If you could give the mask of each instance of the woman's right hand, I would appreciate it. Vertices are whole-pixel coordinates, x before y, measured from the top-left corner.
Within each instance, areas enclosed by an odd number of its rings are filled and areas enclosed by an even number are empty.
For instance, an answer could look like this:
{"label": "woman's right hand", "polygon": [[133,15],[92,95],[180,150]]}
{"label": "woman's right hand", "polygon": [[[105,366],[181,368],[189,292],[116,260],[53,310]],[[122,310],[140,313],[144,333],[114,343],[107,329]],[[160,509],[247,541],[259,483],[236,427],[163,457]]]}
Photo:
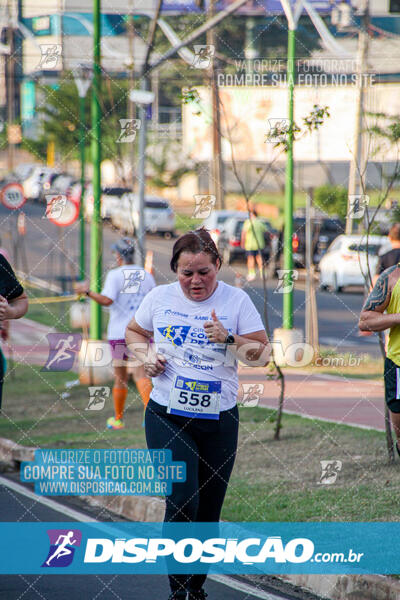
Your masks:
{"label": "woman's right hand", "polygon": [[151,377],[155,377],[164,373],[167,363],[167,359],[162,355],[157,353],[149,361],[144,364],[144,369],[147,376]]}

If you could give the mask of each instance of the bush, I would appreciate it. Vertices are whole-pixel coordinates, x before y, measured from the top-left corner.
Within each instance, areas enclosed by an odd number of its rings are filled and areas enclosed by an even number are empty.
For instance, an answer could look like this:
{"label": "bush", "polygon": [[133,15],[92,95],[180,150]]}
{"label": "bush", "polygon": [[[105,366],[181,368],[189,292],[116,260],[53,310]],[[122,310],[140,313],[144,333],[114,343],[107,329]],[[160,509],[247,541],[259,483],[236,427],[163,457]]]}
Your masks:
{"label": "bush", "polygon": [[326,213],[338,215],[339,217],[345,219],[347,212],[347,208],[348,194],[347,189],[342,186],[325,185],[319,187],[314,190],[314,204]]}

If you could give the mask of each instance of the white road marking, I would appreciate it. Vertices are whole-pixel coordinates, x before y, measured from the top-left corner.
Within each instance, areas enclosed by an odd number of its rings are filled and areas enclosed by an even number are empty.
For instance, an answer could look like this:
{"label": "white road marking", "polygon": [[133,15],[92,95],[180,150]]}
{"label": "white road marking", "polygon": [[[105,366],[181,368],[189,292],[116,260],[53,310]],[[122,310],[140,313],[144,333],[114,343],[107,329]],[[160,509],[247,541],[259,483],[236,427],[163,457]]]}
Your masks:
{"label": "white road marking", "polygon": [[249,585],[239,581],[232,579],[225,575],[213,574],[208,576],[208,578],[236,590],[247,594],[248,595],[265,600],[283,600],[282,596],[277,596],[262,590],[257,589]]}

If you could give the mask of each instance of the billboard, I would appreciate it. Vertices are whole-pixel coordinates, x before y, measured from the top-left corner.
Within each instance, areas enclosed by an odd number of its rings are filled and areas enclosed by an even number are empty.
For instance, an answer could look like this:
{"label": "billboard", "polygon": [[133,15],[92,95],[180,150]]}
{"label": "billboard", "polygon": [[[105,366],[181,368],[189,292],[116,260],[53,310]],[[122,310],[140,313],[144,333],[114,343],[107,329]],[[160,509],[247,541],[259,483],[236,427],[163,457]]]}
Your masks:
{"label": "billboard", "polygon": [[[254,161],[261,162],[274,160],[279,150],[275,146],[276,139],[271,137],[270,132],[277,123],[284,123],[287,119],[288,87],[282,86],[246,87],[220,87],[221,111],[222,146],[223,160],[231,161],[232,148],[236,161]],[[307,162],[332,161],[349,161],[352,156],[356,109],[357,89],[355,85],[336,86],[330,85],[325,87],[295,86],[294,120],[301,127],[303,123],[303,118],[310,114],[315,104],[328,107],[330,115],[318,131],[301,136],[294,146],[294,155],[297,160]],[[183,105],[183,137],[184,149],[196,162],[210,161],[212,154],[211,103],[210,90],[206,88],[198,88],[200,102]],[[400,114],[400,84],[377,84],[367,88],[365,104],[367,112]],[[396,159],[396,150],[383,147],[374,154],[374,160],[390,161]],[[373,146],[371,139],[368,145],[372,156]],[[374,117],[369,117],[371,125]]]}

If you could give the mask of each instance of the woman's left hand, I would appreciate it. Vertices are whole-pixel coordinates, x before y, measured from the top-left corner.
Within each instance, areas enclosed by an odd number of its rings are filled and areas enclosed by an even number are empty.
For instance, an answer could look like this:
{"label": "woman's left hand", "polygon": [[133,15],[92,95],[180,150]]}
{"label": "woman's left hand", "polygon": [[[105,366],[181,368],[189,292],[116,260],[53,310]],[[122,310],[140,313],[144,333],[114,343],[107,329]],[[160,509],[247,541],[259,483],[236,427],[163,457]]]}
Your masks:
{"label": "woman's left hand", "polygon": [[204,324],[204,328],[209,341],[215,343],[224,343],[227,336],[228,336],[228,332],[219,320],[216,315],[215,309],[213,309],[211,313],[212,321],[206,322]]}

